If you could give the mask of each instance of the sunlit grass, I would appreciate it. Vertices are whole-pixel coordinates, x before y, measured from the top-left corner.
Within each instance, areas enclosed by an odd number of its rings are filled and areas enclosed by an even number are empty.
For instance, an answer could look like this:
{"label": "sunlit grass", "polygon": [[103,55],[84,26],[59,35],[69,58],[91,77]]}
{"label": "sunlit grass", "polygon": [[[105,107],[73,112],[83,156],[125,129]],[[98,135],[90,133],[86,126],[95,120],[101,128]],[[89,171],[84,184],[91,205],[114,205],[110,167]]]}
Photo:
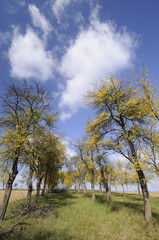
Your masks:
{"label": "sunlit grass", "polygon": [[[97,198],[94,202],[91,198],[91,193],[89,192],[86,197],[73,193],[75,192],[71,191],[67,193],[53,194],[47,194],[46,197],[40,197],[40,206],[43,207],[45,206],[51,209],[46,216],[36,218],[34,217],[25,220],[21,228],[18,226],[13,234],[9,235],[6,239],[37,240],[63,240],[72,239],[78,240],[82,239],[89,240],[125,240],[145,240],[150,239],[155,240],[159,240],[159,230],[158,226],[159,222],[159,198],[152,198],[152,208],[154,217],[152,221],[149,225],[145,222],[143,214],[143,202],[142,197],[134,194],[123,197],[123,194],[115,193],[112,194],[112,201],[108,206],[105,200],[105,193],[96,193]],[[8,211],[5,222],[2,223],[2,227],[9,225],[15,221],[16,221]],[[17,203],[12,203],[9,209],[17,209]]]}
{"label": "sunlit grass", "polygon": [[[11,202],[19,200],[25,198],[27,195],[27,190],[12,190],[11,197],[10,196],[10,201],[8,202]],[[3,199],[4,191],[5,190],[0,190],[0,206],[1,204]],[[35,194],[35,190],[34,189],[33,194]]]}

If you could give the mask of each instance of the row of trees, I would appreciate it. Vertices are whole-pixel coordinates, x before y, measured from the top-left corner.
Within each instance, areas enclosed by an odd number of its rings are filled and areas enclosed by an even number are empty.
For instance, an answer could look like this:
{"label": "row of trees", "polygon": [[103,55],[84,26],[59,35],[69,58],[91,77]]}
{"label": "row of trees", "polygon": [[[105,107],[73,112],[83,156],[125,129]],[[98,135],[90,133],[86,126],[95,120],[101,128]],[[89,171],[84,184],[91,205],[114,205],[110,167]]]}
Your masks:
{"label": "row of trees", "polygon": [[48,93],[41,88],[37,82],[30,85],[24,81],[21,85],[17,86],[14,84],[7,85],[6,89],[0,98],[1,102],[0,119],[1,137],[0,141],[1,147],[1,171],[8,170],[8,178],[6,184],[2,205],[0,209],[0,219],[3,220],[6,212],[14,181],[18,173],[18,171],[23,165],[28,171],[28,189],[27,202],[29,205],[32,191],[32,181],[33,175],[37,178],[37,185],[36,200],[38,200],[41,182],[44,181],[43,195],[45,190],[46,184],[49,188],[53,188],[58,183],[59,171],[63,163],[65,156],[65,149],[60,137],[56,134],[52,130],[57,118],[57,113],[50,114],[50,99]]}
{"label": "row of trees", "polygon": [[[140,71],[136,77],[134,70],[131,76],[126,76],[125,79],[112,77],[106,79],[96,86],[86,94],[86,103],[95,110],[95,116],[92,122],[87,122],[86,132],[83,138],[75,147],[77,155],[73,160],[72,165],[74,165],[73,170],[77,169],[76,178],[80,184],[80,179],[84,180],[88,174],[89,176],[92,188],[92,197],[94,200],[95,196],[94,189],[96,174],[99,170],[103,186],[106,191],[107,201],[110,202],[110,182],[113,181],[113,171],[114,173],[114,186],[116,179],[120,179],[120,173],[119,171],[116,177],[113,164],[109,165],[108,160],[111,156],[114,153],[122,155],[128,162],[129,168],[133,174],[137,182],[141,187],[144,203],[145,220],[149,221],[152,216],[150,199],[147,184],[148,179],[155,175],[159,175],[159,167],[158,163],[159,151],[159,133],[158,129],[159,115],[159,102],[157,89],[152,87],[146,71]],[[127,177],[125,171],[125,182]],[[123,182],[123,176],[120,181]]]}
{"label": "row of trees", "polygon": [[[154,171],[158,174],[157,157],[159,144],[158,137],[159,105],[158,96],[156,90],[150,87],[150,81],[145,71],[141,71],[141,76],[136,76],[133,71],[131,78],[136,80],[130,82],[128,78],[124,80],[120,78],[118,79],[112,77],[103,82],[93,90],[88,92],[86,96],[87,103],[96,110],[96,115],[93,121],[87,125],[87,132],[93,134],[91,140],[91,144],[98,145],[101,140],[103,140],[105,144],[104,148],[108,151],[112,151],[122,155],[132,164],[135,169],[138,176],[142,191],[144,203],[145,215],[146,220],[148,221],[152,218],[151,212],[151,208],[148,187],[144,169],[150,164],[154,167]],[[150,158],[146,159],[149,154]]]}

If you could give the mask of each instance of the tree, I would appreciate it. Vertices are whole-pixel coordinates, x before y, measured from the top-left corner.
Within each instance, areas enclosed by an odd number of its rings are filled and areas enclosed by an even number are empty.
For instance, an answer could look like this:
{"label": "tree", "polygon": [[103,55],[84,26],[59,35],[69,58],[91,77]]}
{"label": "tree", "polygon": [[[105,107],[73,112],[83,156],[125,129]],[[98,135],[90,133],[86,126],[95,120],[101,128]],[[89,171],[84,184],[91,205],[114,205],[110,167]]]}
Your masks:
{"label": "tree", "polygon": [[144,94],[146,107],[148,108],[153,118],[154,117],[158,122],[159,120],[159,93],[158,93],[156,88],[152,87],[151,86],[151,82],[149,77],[148,79],[148,71],[144,71],[143,69],[140,82],[139,82],[142,87],[143,92]]}
{"label": "tree", "polygon": [[97,142],[96,139],[97,135],[98,137],[98,133],[94,133],[94,135],[91,134],[93,133],[87,132],[88,137],[89,135],[89,140],[85,143],[88,145],[87,148],[90,149],[88,148],[92,149],[94,156],[94,161],[96,164],[96,170],[98,167],[101,175],[103,185],[106,192],[106,199],[108,203],[111,201],[111,196],[110,179],[110,168],[108,165],[108,160],[106,156],[107,152],[108,151],[104,149],[105,143],[103,140]]}
{"label": "tree", "polygon": [[2,150],[1,154],[2,154],[3,161],[8,161],[11,167],[8,180],[6,186],[5,192],[2,205],[0,209],[0,219],[3,220],[5,215],[9,200],[12,189],[13,183],[18,173],[18,163],[22,161],[22,155],[24,147],[33,131],[42,123],[47,121],[47,116],[49,108],[50,102],[48,95],[42,88],[40,88],[38,83],[34,83],[30,86],[25,80],[22,85],[17,86],[12,83],[8,85],[4,93],[0,98],[1,103],[0,118],[0,126],[2,131],[1,144],[3,144]]}
{"label": "tree", "polygon": [[77,146],[77,150],[80,161],[84,164],[86,171],[85,170],[85,175],[88,174],[87,178],[89,179],[91,183],[92,197],[93,201],[95,198],[95,184],[97,180],[97,172],[95,160],[95,155],[93,146],[90,142],[88,137],[87,137],[82,140],[84,141],[79,141],[79,144]]}
{"label": "tree", "polygon": [[0,181],[3,185],[3,190],[4,188],[6,183],[9,176],[8,172],[9,174],[9,168],[6,166],[1,166],[0,171]]}
{"label": "tree", "polygon": [[93,122],[89,124],[88,131],[93,131],[95,134],[94,140],[95,138],[97,142],[101,138],[107,137],[107,146],[109,150],[114,151],[121,154],[128,160],[133,164],[139,177],[140,182],[143,196],[145,217],[148,222],[151,218],[151,208],[149,195],[146,178],[139,159],[138,154],[138,148],[143,138],[145,137],[147,121],[150,112],[145,103],[145,99],[139,90],[130,84],[126,84],[121,78],[117,79],[112,77],[101,83],[101,85],[96,87],[95,89],[88,92],[86,97],[87,99],[87,103],[95,109],[96,109],[96,117]]}
{"label": "tree", "polygon": [[154,122],[153,124],[153,128],[151,125],[148,129],[148,136],[146,140],[145,144],[143,144],[142,148],[142,152],[144,159],[145,165],[146,163],[148,168],[152,170],[159,178],[159,134],[158,130],[156,126],[154,128]]}
{"label": "tree", "polygon": [[[42,193],[43,196],[44,194],[47,183],[52,188],[57,185],[59,177],[59,171],[62,165],[63,165],[63,161],[65,157],[65,148],[60,137],[56,135],[51,131],[47,130],[43,127],[40,127],[36,129],[32,135],[29,146],[30,154],[29,162],[28,163],[30,167],[30,171],[35,174],[35,175],[37,179],[36,197],[36,201],[38,201],[42,180],[44,179],[44,183]],[[30,189],[28,184],[28,194],[29,196]],[[28,205],[30,201],[30,198],[27,199]]]}

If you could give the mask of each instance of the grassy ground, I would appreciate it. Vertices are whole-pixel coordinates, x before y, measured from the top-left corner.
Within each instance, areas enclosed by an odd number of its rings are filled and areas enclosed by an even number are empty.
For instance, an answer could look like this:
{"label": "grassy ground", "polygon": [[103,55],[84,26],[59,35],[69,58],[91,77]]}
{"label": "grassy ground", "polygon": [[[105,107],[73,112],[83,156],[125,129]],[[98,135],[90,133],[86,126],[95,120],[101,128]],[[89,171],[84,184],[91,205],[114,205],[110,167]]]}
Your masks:
{"label": "grassy ground", "polygon": [[[151,223],[147,224],[144,219],[143,212],[143,202],[142,197],[134,194],[128,195],[124,198],[122,193],[112,193],[112,204],[107,205],[105,201],[105,194],[96,193],[97,197],[95,201],[91,201],[91,192],[87,193],[87,197],[73,193],[75,192],[71,191],[66,193],[48,194],[44,197],[40,197],[40,202],[38,207],[32,198],[33,207],[28,219],[24,220],[21,226],[16,227],[13,234],[7,235],[4,239],[15,240],[19,239],[24,240],[125,240],[159,240],[159,230],[158,226],[159,222],[159,198],[152,198],[151,203],[152,203],[153,219]],[[16,222],[21,211],[25,211],[23,206],[22,208],[23,200],[10,204],[5,221],[0,224],[0,231],[6,230]],[[15,218],[15,214],[18,216]]]}

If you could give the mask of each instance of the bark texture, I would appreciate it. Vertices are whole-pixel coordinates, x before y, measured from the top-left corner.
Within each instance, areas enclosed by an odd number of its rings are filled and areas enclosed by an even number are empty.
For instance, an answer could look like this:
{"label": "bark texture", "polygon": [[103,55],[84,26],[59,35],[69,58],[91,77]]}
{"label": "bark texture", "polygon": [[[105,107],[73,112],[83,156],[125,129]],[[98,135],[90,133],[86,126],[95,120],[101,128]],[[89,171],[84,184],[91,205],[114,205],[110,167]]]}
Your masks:
{"label": "bark texture", "polygon": [[40,195],[44,196],[46,187],[47,179],[47,174],[45,174],[44,183],[42,191],[42,194]]}
{"label": "bark texture", "polygon": [[44,175],[43,173],[40,177],[39,176],[37,180],[36,191],[36,196],[35,199],[37,203],[39,198],[40,192],[41,183]]}
{"label": "bark texture", "polygon": [[[105,175],[104,177],[104,172],[102,164],[99,162],[100,170],[101,175],[104,187],[104,188],[106,192],[106,199],[108,203],[111,201],[111,190],[109,185],[107,181],[106,180]],[[110,173],[108,176],[108,180],[110,181]]]}
{"label": "bark texture", "polygon": [[96,197],[95,196],[95,192],[94,179],[91,179],[91,186],[92,194],[92,198],[94,201]]}
{"label": "bark texture", "polygon": [[86,194],[86,177],[84,175],[83,184],[83,192],[85,196]]}
{"label": "bark texture", "polygon": [[140,166],[139,162],[137,160],[137,153],[136,153],[134,145],[132,141],[128,139],[128,141],[130,148],[133,160],[134,160],[134,166],[138,175],[142,191],[143,198],[144,202],[144,212],[145,218],[147,222],[151,220],[152,217],[151,206],[150,200],[149,193],[147,185],[147,182],[143,171]]}
{"label": "bark texture", "polygon": [[5,192],[3,197],[3,201],[0,209],[0,220],[3,220],[5,216],[6,211],[8,206],[9,201],[12,190],[13,183],[18,173],[17,167],[18,163],[18,157],[14,160],[12,170],[13,171],[9,174],[9,178],[6,185]]}
{"label": "bark texture", "polygon": [[30,169],[28,179],[28,191],[26,201],[28,206],[30,203],[30,201],[33,189],[32,185],[32,181],[33,171],[34,170]]}

